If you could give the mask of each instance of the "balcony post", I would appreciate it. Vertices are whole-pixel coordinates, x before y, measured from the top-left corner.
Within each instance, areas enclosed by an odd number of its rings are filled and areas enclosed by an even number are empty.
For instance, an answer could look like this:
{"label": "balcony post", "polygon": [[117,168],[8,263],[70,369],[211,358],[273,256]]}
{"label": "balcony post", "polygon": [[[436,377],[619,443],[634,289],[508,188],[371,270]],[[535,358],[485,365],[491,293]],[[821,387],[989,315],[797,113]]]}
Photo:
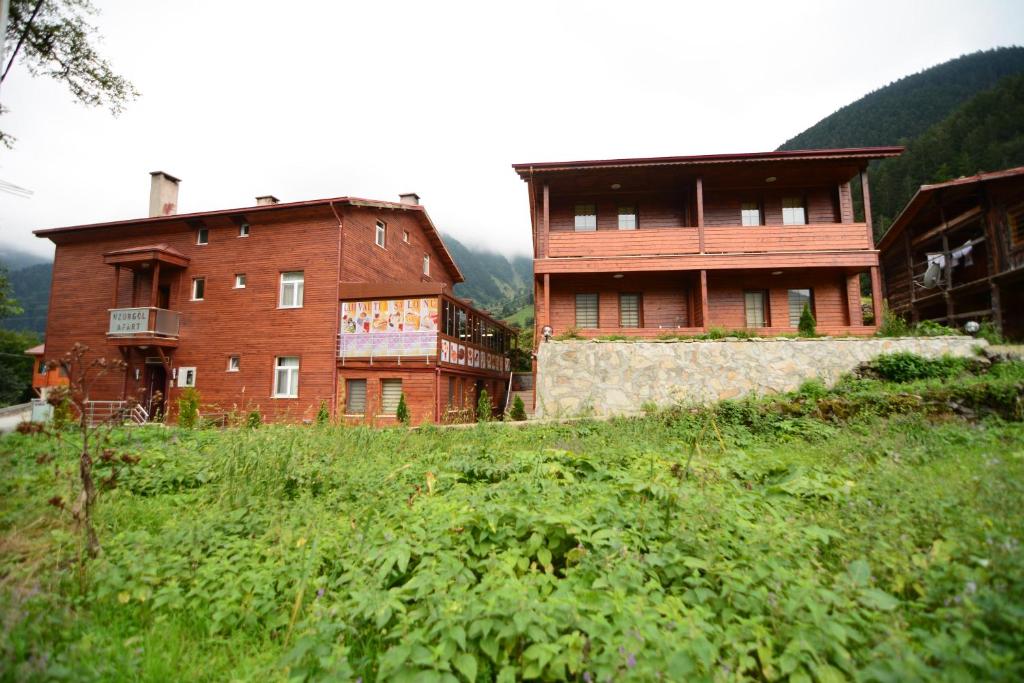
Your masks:
{"label": "balcony post", "polygon": [[867,167],[860,174],[862,186],[862,194],[864,209],[864,214],[867,233],[868,245],[870,249],[874,249],[874,241],[872,219],[870,194]]}
{"label": "balcony post", "polygon": [[551,326],[550,304],[550,273],[544,273],[544,282],[543,287],[544,291],[543,295],[544,301],[544,324],[550,326]]}
{"label": "balcony post", "polygon": [[149,303],[150,307],[157,307],[157,300],[158,288],[160,273],[160,262],[156,261],[152,274],[152,278],[150,299]]}
{"label": "balcony post", "polygon": [[846,275],[846,291],[848,322],[849,326],[863,326],[863,321],[860,300],[860,275],[857,273]]}
{"label": "balcony post", "polygon": [[707,271],[702,269],[700,272],[701,305],[700,313],[702,330],[706,332],[708,328],[708,296]]}
{"label": "balcony post", "polygon": [[120,274],[120,268],[121,268],[119,264],[114,264],[114,278],[113,297],[112,301],[111,308],[117,308],[118,302],[118,298]]}
{"label": "balcony post", "polygon": [[549,254],[550,217],[550,199],[549,184],[545,182],[543,185],[543,237],[541,258],[547,258]]}
{"label": "balcony post", "polygon": [[870,272],[872,295],[872,307],[874,318],[874,323],[876,327],[880,326],[882,322],[882,307],[881,284],[879,270],[879,266],[870,266]]}
{"label": "balcony post", "polygon": [[703,190],[702,177],[696,177],[696,221],[698,230],[699,246],[700,253],[706,253],[705,244],[704,216],[703,195]]}

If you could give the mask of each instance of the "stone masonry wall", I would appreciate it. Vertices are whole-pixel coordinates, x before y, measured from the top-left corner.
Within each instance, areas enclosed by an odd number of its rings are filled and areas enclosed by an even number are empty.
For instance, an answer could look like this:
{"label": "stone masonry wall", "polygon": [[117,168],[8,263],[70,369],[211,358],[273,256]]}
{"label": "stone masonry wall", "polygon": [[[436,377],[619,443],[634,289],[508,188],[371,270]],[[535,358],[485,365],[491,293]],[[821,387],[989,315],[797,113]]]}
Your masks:
{"label": "stone masonry wall", "polygon": [[865,338],[810,339],[760,338],[745,340],[639,342],[569,341],[542,342],[538,354],[536,417],[552,417],[625,415],[640,412],[644,404],[653,403],[661,407],[679,404],[698,404],[750,395],[764,395],[795,390],[806,380],[819,378],[829,386],[862,363],[884,353],[907,351],[928,357],[947,355],[965,357],[974,355],[975,349],[988,343],[971,337]]}

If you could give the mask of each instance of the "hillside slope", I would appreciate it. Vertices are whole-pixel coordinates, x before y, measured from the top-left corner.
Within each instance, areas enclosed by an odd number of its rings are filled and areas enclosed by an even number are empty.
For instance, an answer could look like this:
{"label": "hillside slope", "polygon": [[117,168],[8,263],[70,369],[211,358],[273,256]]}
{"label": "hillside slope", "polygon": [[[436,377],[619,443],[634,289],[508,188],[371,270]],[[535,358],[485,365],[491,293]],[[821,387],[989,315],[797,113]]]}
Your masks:
{"label": "hillside slope", "polygon": [[924,133],[928,128],[944,119],[956,108],[980,92],[991,88],[1004,78],[1024,71],[1024,47],[1013,46],[982,51],[960,57],[890,83],[847,105],[784,143],[779,149],[804,149],[901,144]]}
{"label": "hillside slope", "polygon": [[514,313],[532,302],[532,261],[528,256],[516,255],[509,257],[494,252],[468,247],[451,236],[445,235],[443,239],[467,281],[456,285],[455,292],[460,297],[471,299],[477,305],[503,317]]}

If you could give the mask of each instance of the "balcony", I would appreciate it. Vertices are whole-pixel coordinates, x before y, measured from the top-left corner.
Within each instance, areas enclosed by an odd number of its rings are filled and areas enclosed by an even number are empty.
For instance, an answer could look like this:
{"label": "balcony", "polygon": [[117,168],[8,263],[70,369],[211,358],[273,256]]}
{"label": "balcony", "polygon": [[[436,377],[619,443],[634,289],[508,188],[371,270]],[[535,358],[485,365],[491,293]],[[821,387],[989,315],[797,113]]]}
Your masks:
{"label": "balcony", "polygon": [[108,342],[123,346],[138,346],[147,345],[177,347],[180,324],[180,312],[154,307],[109,308],[109,325],[107,335]]}

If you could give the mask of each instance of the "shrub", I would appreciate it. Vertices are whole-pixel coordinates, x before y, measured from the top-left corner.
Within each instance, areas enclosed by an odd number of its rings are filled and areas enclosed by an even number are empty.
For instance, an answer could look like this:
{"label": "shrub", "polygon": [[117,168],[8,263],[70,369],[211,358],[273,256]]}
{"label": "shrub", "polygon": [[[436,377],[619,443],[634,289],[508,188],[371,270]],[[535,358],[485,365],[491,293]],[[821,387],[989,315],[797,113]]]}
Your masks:
{"label": "shrub", "polygon": [[987,321],[980,324],[980,327],[975,336],[980,339],[984,339],[993,345],[998,345],[1007,343],[1005,339],[992,322]]}
{"label": "shrub", "polygon": [[930,320],[926,320],[918,323],[913,327],[912,335],[917,336],[924,336],[928,337],[958,335],[963,334],[958,330]]}
{"label": "shrub", "polygon": [[572,340],[583,339],[578,328],[574,326],[571,326],[561,333],[554,336],[554,339],[558,341]]}
{"label": "shrub", "polygon": [[906,321],[900,316],[890,310],[887,303],[883,302],[882,320],[877,332],[877,336],[888,337],[895,337],[908,336],[910,333],[910,329]]}
{"label": "shrub", "polygon": [[908,352],[899,352],[879,356],[868,365],[868,370],[879,378],[884,380],[901,383],[924,379],[943,378],[953,377],[963,372],[967,366],[967,360],[946,356],[936,359],[930,359]]}
{"label": "shrub", "polygon": [[400,424],[407,425],[410,423],[410,414],[405,397],[404,392],[400,396],[399,402],[396,411],[396,418]]}
{"label": "shrub", "polygon": [[326,401],[321,401],[318,412],[316,416],[316,423],[322,426],[328,424],[330,420],[330,413]]}
{"label": "shrub", "polygon": [[184,390],[178,400],[178,408],[179,412],[178,421],[179,426],[186,429],[192,429],[196,427],[198,422],[200,397],[199,392],[190,387]]}
{"label": "shrub", "polygon": [[492,407],[490,398],[486,389],[482,389],[480,393],[478,400],[476,409],[478,422],[489,422],[492,418]]}
{"label": "shrub", "polygon": [[517,394],[514,398],[512,407],[510,414],[511,419],[515,421],[525,421],[527,417],[524,403],[521,397]]}
{"label": "shrub", "polygon": [[260,427],[262,423],[262,416],[258,409],[254,409],[248,413],[246,420],[246,426],[250,429],[256,429]]}
{"label": "shrub", "polygon": [[805,337],[813,337],[817,336],[816,329],[816,321],[810,309],[809,303],[805,303],[799,320],[798,329],[800,336]]}

